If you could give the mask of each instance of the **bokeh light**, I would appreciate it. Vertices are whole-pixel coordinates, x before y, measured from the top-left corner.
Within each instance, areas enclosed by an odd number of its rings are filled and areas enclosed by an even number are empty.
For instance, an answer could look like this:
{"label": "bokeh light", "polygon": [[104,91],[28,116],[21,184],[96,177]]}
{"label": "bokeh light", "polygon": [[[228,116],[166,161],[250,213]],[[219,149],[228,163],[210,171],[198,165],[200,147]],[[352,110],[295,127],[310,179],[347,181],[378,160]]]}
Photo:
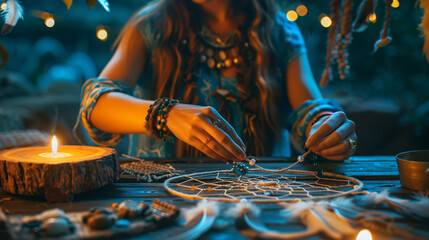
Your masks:
{"label": "bokeh light", "polygon": [[321,25],[326,28],[330,27],[332,23],[332,20],[328,17],[330,16],[325,16],[321,18],[320,21]]}
{"label": "bokeh light", "polygon": [[296,11],[292,10],[288,11],[286,15],[288,20],[292,21],[296,21],[298,17],[298,15]]}
{"label": "bokeh light", "polygon": [[45,25],[50,28],[54,26],[55,25],[55,21],[53,17],[47,17],[45,20]]}
{"label": "bokeh light", "polygon": [[107,40],[108,36],[108,34],[106,30],[104,28],[100,28],[97,32],[97,38],[103,41]]}
{"label": "bokeh light", "polygon": [[368,20],[371,22],[375,23],[377,19],[377,17],[375,13],[371,13],[373,14],[370,14]]}
{"label": "bokeh light", "polygon": [[4,11],[7,9],[7,3],[3,2],[0,7],[1,10]]}
{"label": "bokeh light", "polygon": [[304,5],[299,5],[296,10],[297,14],[300,16],[305,16],[308,12],[308,10],[306,6]]}
{"label": "bokeh light", "polygon": [[400,4],[398,0],[393,0],[392,4],[390,5],[394,8],[395,8],[399,7]]}

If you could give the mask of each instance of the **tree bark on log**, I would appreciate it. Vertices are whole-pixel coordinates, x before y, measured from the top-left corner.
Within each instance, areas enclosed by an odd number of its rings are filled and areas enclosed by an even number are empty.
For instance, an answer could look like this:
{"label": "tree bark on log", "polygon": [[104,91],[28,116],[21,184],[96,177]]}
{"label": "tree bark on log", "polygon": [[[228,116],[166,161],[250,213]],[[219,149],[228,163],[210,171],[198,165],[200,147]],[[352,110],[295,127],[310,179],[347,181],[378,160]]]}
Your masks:
{"label": "tree bark on log", "polygon": [[[69,161],[62,163],[52,163],[48,161],[18,161],[9,157],[6,150],[0,154],[0,180],[3,190],[10,193],[31,196],[44,196],[48,202],[68,202],[73,200],[74,194],[81,193],[104,186],[111,183],[119,180],[120,170],[119,161],[115,150],[108,148],[99,148],[104,150],[99,156],[87,160]],[[22,148],[21,151],[28,149],[33,148]],[[93,148],[95,147],[80,146],[82,147]]]}

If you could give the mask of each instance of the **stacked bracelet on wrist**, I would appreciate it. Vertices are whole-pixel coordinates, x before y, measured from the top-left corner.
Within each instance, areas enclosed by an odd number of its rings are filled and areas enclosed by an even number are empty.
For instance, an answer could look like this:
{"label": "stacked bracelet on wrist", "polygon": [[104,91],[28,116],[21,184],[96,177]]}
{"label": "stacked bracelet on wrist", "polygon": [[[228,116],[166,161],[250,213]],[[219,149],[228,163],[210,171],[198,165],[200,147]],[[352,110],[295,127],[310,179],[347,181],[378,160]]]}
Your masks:
{"label": "stacked bracelet on wrist", "polygon": [[146,121],[146,127],[148,130],[148,132],[167,143],[174,143],[174,136],[169,130],[166,124],[167,123],[166,119],[168,111],[176,104],[180,102],[174,99],[170,99],[165,97],[166,98],[161,98],[156,100],[149,108],[147,112]]}

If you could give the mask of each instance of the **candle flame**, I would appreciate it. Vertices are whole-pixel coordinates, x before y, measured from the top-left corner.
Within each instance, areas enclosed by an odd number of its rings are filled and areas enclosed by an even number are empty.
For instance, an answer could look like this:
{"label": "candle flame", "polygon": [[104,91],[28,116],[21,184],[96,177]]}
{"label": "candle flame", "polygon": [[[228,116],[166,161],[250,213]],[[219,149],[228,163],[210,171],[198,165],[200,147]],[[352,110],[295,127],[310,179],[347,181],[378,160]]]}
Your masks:
{"label": "candle flame", "polygon": [[52,139],[52,154],[54,157],[57,152],[58,146],[58,142],[56,136],[54,135]]}
{"label": "candle flame", "polygon": [[369,230],[365,229],[364,229],[362,230],[358,233],[358,234],[356,238],[356,240],[372,240],[372,236]]}

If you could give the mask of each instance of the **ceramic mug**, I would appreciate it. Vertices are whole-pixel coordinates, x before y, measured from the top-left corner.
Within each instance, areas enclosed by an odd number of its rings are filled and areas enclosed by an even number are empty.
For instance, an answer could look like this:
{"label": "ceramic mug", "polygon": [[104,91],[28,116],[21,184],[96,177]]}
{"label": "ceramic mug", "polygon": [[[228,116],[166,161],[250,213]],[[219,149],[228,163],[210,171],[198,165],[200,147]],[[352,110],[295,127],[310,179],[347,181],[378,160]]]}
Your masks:
{"label": "ceramic mug", "polygon": [[401,185],[406,188],[425,192],[429,191],[429,150],[417,150],[415,151],[410,151],[401,153],[396,156]]}

